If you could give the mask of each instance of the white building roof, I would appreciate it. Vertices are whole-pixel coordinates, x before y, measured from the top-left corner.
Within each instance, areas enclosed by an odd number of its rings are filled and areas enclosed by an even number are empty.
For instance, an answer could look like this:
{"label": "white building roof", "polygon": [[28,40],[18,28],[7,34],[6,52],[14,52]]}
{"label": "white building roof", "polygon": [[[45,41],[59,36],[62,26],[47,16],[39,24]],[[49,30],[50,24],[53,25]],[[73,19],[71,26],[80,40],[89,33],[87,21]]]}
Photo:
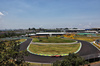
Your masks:
{"label": "white building roof", "polygon": [[66,32],[42,32],[40,33],[35,33],[38,34],[66,34]]}

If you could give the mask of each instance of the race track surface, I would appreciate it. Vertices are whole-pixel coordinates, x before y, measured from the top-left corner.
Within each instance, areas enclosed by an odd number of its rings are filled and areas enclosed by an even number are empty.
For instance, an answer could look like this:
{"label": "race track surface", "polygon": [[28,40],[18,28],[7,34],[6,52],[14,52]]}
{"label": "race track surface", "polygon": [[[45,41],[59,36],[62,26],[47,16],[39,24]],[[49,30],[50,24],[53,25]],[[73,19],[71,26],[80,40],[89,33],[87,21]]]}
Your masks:
{"label": "race track surface", "polygon": [[[24,56],[25,61],[33,62],[46,63],[52,63],[56,61],[57,60],[61,60],[65,57],[58,57],[60,58],[52,57],[44,56],[40,56],[29,53],[29,56]],[[83,56],[92,54],[96,53],[100,53],[100,51],[88,42],[79,40],[79,42],[83,43],[82,44],[82,47],[80,51],[77,53],[81,56]],[[23,50],[27,49],[27,48],[30,43],[32,39],[28,39],[20,45],[20,51]]]}
{"label": "race track surface", "polygon": [[100,51],[98,49],[88,42],[80,40],[78,41],[82,43],[82,47],[80,51],[77,53],[81,56],[83,56],[93,54],[100,53]]}

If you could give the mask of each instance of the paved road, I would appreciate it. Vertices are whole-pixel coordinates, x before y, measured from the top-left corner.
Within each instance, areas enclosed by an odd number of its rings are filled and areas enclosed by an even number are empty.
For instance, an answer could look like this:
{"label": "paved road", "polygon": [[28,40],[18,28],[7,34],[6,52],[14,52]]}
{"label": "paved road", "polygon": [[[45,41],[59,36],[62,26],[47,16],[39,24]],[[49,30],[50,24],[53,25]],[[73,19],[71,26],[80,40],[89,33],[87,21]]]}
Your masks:
{"label": "paved road", "polygon": [[[64,58],[55,58],[44,56],[40,56],[29,53],[29,56],[24,56],[25,61],[35,62],[46,63],[51,63],[57,60],[62,60]],[[31,41],[33,39],[27,39],[27,41],[26,41],[20,45],[20,51],[23,50],[27,49],[27,47]]]}
{"label": "paved road", "polygon": [[93,54],[100,53],[100,51],[91,44],[90,43],[85,41],[80,40],[78,41],[82,43],[82,47],[80,51],[77,53],[81,56],[83,56]]}
{"label": "paved road", "polygon": [[[62,60],[63,58],[64,57],[59,58],[53,57],[54,58],[45,56],[40,56],[29,53],[29,56],[24,56],[25,61],[35,62],[46,63],[51,63],[57,60]],[[82,47],[80,51],[77,53],[81,56],[83,56],[96,53],[99,53],[99,50],[94,47],[94,46],[89,43],[85,41],[80,41],[80,40],[78,41],[82,42]],[[27,45],[28,46],[32,39],[27,39],[27,41],[26,41],[20,45],[20,51],[23,50],[27,49]]]}

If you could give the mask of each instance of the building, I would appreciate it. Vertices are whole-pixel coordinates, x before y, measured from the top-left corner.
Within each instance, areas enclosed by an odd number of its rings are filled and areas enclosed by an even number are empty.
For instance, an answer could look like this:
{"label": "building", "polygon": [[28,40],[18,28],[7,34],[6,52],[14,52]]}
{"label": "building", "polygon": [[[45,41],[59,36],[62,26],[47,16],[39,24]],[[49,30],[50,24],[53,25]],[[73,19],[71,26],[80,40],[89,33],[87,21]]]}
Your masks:
{"label": "building", "polygon": [[66,34],[66,32],[39,32],[41,33],[36,33],[37,36],[45,36],[46,35],[51,36],[62,35]]}

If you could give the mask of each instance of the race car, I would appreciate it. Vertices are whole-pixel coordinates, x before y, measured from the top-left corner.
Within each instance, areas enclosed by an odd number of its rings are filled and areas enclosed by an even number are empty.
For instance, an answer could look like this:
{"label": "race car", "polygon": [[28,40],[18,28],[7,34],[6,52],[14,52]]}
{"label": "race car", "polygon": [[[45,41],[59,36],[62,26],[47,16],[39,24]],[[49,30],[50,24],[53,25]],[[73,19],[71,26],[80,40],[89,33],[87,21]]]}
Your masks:
{"label": "race car", "polygon": [[50,56],[53,57],[63,57],[60,55],[52,55],[54,56]]}

